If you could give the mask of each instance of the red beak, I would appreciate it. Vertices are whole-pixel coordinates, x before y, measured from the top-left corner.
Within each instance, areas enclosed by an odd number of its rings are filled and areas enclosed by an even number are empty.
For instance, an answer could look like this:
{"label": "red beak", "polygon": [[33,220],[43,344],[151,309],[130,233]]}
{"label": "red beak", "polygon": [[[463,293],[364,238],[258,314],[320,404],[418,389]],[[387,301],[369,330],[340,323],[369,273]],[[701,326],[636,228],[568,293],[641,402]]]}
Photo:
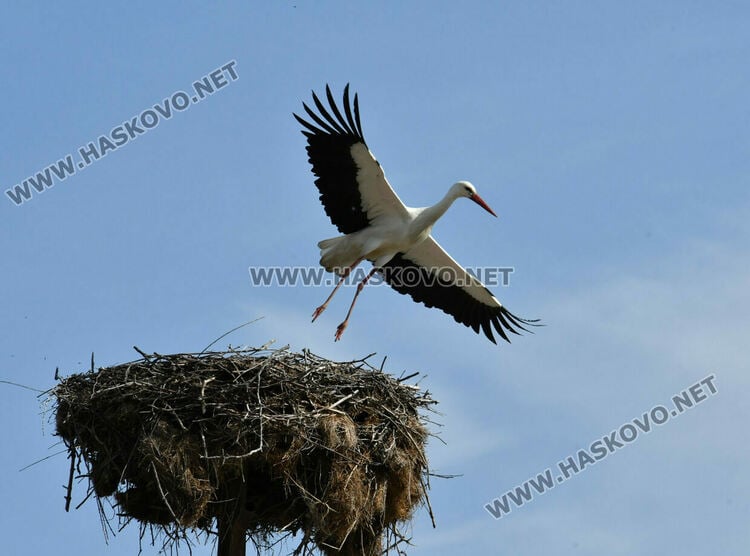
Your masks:
{"label": "red beak", "polygon": [[475,194],[470,197],[471,199],[491,214],[496,217],[498,216],[495,213],[478,194],[475,193]]}

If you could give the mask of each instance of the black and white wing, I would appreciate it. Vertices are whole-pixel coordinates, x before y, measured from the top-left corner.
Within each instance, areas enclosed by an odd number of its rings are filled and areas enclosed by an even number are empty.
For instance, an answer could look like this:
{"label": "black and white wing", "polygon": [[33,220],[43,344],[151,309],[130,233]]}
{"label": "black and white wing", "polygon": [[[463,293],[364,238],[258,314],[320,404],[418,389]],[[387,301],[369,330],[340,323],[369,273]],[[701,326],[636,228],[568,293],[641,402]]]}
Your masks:
{"label": "black and white wing", "polygon": [[344,234],[356,232],[370,225],[380,216],[392,216],[407,217],[407,209],[387,181],[381,167],[366,145],[361,128],[357,94],[354,95],[353,104],[349,102],[349,86],[347,83],[343,96],[343,115],[334,101],[330,88],[326,84],[326,96],[330,108],[325,107],[314,92],[312,96],[317,112],[302,103],[310,122],[294,114],[295,119],[305,128],[302,132],[307,138],[307,151],[313,172],[317,177],[315,183],[320,193],[320,199],[332,223]]}
{"label": "black and white wing", "polygon": [[492,342],[496,343],[493,330],[505,340],[510,342],[507,332],[519,335],[519,330],[530,332],[525,326],[538,326],[538,320],[531,320],[520,318],[508,311],[478,279],[469,273],[450,256],[431,236],[405,253],[400,253],[383,266],[382,273],[387,283],[399,293],[410,295],[414,301],[423,303],[426,307],[436,307],[449,314],[458,322],[473,329],[477,334],[481,330]]}

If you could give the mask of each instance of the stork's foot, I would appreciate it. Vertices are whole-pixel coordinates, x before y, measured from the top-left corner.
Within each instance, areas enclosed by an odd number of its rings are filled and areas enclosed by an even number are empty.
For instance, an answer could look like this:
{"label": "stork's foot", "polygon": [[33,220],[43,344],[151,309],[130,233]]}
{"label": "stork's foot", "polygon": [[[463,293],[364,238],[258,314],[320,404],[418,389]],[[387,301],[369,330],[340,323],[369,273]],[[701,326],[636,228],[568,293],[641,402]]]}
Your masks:
{"label": "stork's foot", "polygon": [[335,335],[335,341],[339,341],[345,330],[348,324],[348,321],[343,321],[337,328]]}
{"label": "stork's foot", "polygon": [[312,322],[316,322],[315,321],[323,312],[326,308],[326,304],[324,304],[320,306],[313,312],[312,317]]}

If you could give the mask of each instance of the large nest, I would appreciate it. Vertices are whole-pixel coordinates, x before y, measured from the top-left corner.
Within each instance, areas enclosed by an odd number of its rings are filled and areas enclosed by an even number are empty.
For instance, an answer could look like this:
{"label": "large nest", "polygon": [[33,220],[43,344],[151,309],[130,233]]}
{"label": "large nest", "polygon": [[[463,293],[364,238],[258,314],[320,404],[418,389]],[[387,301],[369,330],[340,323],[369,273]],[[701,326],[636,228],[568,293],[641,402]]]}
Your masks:
{"label": "large nest", "polygon": [[268,547],[279,532],[302,535],[295,553],[352,554],[379,555],[405,540],[398,528],[426,498],[428,473],[425,445],[428,434],[423,410],[435,403],[428,393],[372,367],[364,361],[334,363],[305,351],[301,354],[283,350],[248,349],[197,354],[147,355],[136,361],[67,377],[51,391],[57,403],[56,430],[70,450],[72,482],[75,467],[89,482],[90,494],[113,501],[124,524],[133,519],[165,533],[168,545],[191,531],[214,533],[215,523],[229,522],[247,532],[258,547]]}

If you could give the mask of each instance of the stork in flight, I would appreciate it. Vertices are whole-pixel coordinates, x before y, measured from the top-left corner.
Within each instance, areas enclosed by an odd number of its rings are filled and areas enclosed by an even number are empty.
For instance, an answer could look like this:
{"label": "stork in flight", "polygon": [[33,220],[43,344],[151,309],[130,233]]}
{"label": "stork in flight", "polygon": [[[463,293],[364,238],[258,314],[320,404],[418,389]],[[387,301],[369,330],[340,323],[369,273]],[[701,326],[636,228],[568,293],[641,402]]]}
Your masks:
{"label": "stork in flight", "polygon": [[373,268],[359,284],[345,319],[336,329],[335,340],[339,340],[346,328],[358,296],[374,272],[380,272],[391,287],[428,307],[436,307],[453,316],[456,321],[471,328],[477,333],[481,330],[495,344],[493,329],[505,340],[510,342],[507,332],[519,334],[517,329],[528,331],[523,325],[536,325],[537,321],[520,318],[508,311],[481,282],[459,265],[431,236],[432,227],[457,198],[469,198],[494,216],[494,212],[477,193],[473,185],[466,181],[456,182],[436,205],[424,208],[412,208],[404,205],[387,181],[380,165],[368,148],[362,132],[357,94],[350,105],[348,83],[343,92],[343,114],[334,101],[330,88],[326,85],[327,109],[313,91],[313,101],[319,113],[302,104],[312,123],[294,114],[297,121],[305,128],[302,132],[307,138],[307,150],[321,201],[329,218],[343,235],[318,242],[321,254],[320,264],[341,278],[324,303],[313,312],[312,321],[316,320],[325,309],[347,276],[365,259],[373,263]]}

